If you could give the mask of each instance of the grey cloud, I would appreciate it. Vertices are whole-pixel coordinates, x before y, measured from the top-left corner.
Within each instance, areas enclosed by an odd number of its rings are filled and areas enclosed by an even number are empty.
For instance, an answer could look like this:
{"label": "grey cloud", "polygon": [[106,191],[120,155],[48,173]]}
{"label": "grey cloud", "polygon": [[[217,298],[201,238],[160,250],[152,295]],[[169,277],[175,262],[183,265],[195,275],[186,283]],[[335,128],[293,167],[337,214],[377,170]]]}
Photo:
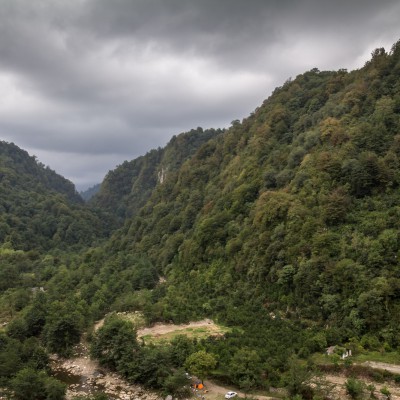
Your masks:
{"label": "grey cloud", "polygon": [[[349,45],[348,33],[354,33],[352,40],[353,45],[364,41],[369,32],[365,28],[374,23],[376,16],[386,9],[397,6],[395,0],[378,2],[370,0],[363,1],[362,5],[357,1],[342,0],[333,2],[316,0],[308,1],[268,1],[262,0],[238,1],[222,0],[218,1],[204,0],[200,1],[190,0],[183,2],[179,0],[154,1],[144,0],[129,2],[123,1],[117,2],[121,7],[105,0],[87,2],[87,13],[84,20],[102,39],[112,37],[134,37],[141,41],[154,41],[168,49],[182,53],[212,56],[225,66],[234,62],[233,68],[239,68],[244,64],[246,69],[251,68],[252,61],[246,58],[251,56],[266,59],[276,45],[289,46],[305,33],[315,36],[323,36],[327,33],[348,41],[343,44]],[[362,31],[362,37],[357,37],[356,31]],[[372,37],[377,32],[370,32]]]}
{"label": "grey cloud", "polygon": [[[74,182],[78,190],[83,190],[91,186],[96,183],[100,183],[104,178],[107,172],[113,169],[119,164],[121,164],[115,161],[122,155],[110,153],[108,154],[87,154],[83,155],[78,153],[68,152],[55,152],[32,148],[30,153],[34,155],[45,165],[50,165],[58,164],[59,166],[57,172]],[[132,154],[128,153],[121,159],[128,159]],[[64,161],[61,165],[58,161],[59,157]],[[139,153],[134,156],[142,155]]]}
{"label": "grey cloud", "polygon": [[0,137],[33,152],[46,164],[80,184],[102,176],[115,165],[144,153],[152,148],[164,145],[172,135],[198,126],[218,128],[229,125],[231,120],[244,118],[287,79],[314,67],[321,69],[356,68],[362,65],[375,47],[389,46],[400,38],[400,6],[397,0],[365,1],[338,0],[334,2],[317,0],[217,0],[44,0],[0,0],[0,89],[3,95],[0,101]]}

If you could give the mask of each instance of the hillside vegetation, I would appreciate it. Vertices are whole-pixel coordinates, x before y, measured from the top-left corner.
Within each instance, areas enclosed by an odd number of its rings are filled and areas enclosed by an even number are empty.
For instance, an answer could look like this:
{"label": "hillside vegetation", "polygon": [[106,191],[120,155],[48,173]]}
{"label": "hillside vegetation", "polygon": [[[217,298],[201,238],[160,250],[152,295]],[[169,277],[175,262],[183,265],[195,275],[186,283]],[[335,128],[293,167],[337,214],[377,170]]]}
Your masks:
{"label": "hillside vegetation", "polygon": [[82,199],[76,191],[74,185],[69,181],[42,164],[33,156],[13,144],[0,141],[0,243],[6,242],[15,249],[40,251],[58,248],[62,250],[76,248],[82,248],[91,245],[101,238],[105,237],[106,228],[99,218],[85,207]]}
{"label": "hillside vegetation", "polygon": [[329,341],[371,335],[395,349],[400,343],[398,331],[400,283],[398,269],[400,193],[399,188],[400,112],[400,46],[395,44],[390,55],[382,49],[376,50],[363,69],[349,73],[345,71],[331,72],[309,71],[275,90],[272,96],[246,120],[236,121],[226,133],[208,142],[171,177],[158,186],[145,206],[112,240],[112,248],[147,256],[159,272],[168,276],[167,291],[160,301],[160,318],[188,320],[210,312],[234,324],[242,323],[241,307],[257,307],[261,310],[316,327]]}
{"label": "hillside vegetation", "polygon": [[177,173],[183,162],[192,156],[202,144],[222,133],[222,131],[213,129],[203,130],[201,127],[173,137],[165,147],[152,150],[145,155],[131,161],[126,161],[115,169],[109,172],[102,183],[98,192],[90,200],[90,205],[107,211],[115,217],[120,224],[125,220],[137,214],[140,209],[145,205],[158,183],[162,183],[166,178]]}
{"label": "hillside vegetation", "polygon": [[[305,386],[312,363],[310,356],[333,344],[353,349],[354,354],[369,351],[391,352],[399,350],[400,294],[399,244],[400,212],[400,41],[388,53],[378,48],[360,71],[321,71],[314,69],[287,81],[247,118],[234,122],[227,131],[199,129],[174,137],[165,148],[152,151],[111,171],[86,208],[65,182],[28,158],[46,179],[26,181],[32,167],[20,175],[25,181],[0,194],[4,197],[2,219],[6,221],[0,255],[15,276],[1,291],[2,319],[10,322],[3,336],[2,356],[14,361],[0,377],[12,388],[25,363],[17,343],[34,343],[67,356],[84,331],[110,311],[141,311],[149,324],[156,321],[182,323],[207,317],[232,328],[223,338],[192,339],[178,336],[167,347],[139,344],[129,322],[112,315],[92,337],[92,354],[105,366],[119,372],[129,380],[181,395],[183,367],[201,377],[212,376],[244,390],[286,385],[291,396],[301,393],[304,398],[312,398],[314,389]],[[56,184],[46,195],[54,202],[49,209],[40,193],[50,176]],[[9,167],[1,165],[17,183],[20,160]],[[45,219],[53,218],[55,226],[51,234],[41,232],[50,225]],[[39,210],[41,226],[32,225],[36,214],[31,210]],[[32,230],[33,243],[24,236],[25,226]],[[79,226],[61,224],[69,218]],[[7,201],[20,207],[7,209]],[[32,291],[32,287],[43,287],[43,292]],[[76,239],[69,239],[67,225]]]}

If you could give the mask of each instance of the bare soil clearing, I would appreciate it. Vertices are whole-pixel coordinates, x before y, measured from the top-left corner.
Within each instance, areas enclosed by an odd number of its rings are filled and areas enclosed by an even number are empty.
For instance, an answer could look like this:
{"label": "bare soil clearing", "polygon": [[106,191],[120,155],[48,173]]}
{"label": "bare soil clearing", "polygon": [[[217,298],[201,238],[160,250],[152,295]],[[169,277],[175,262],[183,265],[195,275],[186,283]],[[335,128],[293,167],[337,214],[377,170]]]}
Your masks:
{"label": "bare soil clearing", "polygon": [[195,337],[217,336],[222,335],[229,330],[216,324],[210,319],[205,319],[200,321],[191,322],[187,324],[173,325],[175,324],[162,324],[158,323],[151,327],[142,328],[137,331],[138,338],[144,338],[148,337],[158,339],[171,339],[175,336],[181,334],[191,337],[197,336]]}
{"label": "bare soil clearing", "polygon": [[141,337],[149,334],[154,336],[159,335],[163,335],[168,333],[180,331],[189,328],[194,328],[205,327],[212,328],[217,330],[217,327],[213,321],[209,319],[205,319],[200,321],[191,322],[187,324],[182,324],[178,325],[172,324],[164,324],[158,323],[151,327],[147,327],[145,328],[139,329],[137,333],[138,337]]}

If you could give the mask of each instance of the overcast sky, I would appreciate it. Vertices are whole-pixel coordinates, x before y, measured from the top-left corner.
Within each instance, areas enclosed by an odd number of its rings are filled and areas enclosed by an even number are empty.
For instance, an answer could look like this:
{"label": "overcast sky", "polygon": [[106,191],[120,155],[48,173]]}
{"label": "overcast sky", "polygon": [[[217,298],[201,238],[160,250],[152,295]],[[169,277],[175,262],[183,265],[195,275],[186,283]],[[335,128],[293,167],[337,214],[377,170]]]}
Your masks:
{"label": "overcast sky", "polygon": [[376,47],[384,47],[389,52],[393,43],[400,39],[400,2],[395,0],[131,0],[0,0],[0,139],[14,143],[37,157],[43,163],[69,179],[81,190],[100,182],[108,171],[125,161],[133,159],[154,148],[165,145],[172,136],[199,126],[206,128],[229,127],[231,120],[245,118],[268,97],[276,86],[281,86],[288,79],[315,67],[321,70],[354,69],[362,67]]}

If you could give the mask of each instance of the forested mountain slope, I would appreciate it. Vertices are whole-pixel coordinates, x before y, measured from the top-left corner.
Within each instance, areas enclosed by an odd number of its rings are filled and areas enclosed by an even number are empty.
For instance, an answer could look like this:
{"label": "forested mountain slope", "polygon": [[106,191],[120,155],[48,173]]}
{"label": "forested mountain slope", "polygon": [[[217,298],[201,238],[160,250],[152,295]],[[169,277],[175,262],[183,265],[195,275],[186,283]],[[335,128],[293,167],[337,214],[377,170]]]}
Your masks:
{"label": "forested mountain slope", "polygon": [[[200,341],[179,337],[167,346],[148,346],[137,342],[131,324],[112,316],[92,339],[92,353],[104,365],[121,373],[126,379],[170,393],[172,383],[182,378],[177,388],[188,385],[182,369],[208,352],[212,362],[206,373],[244,389],[287,386],[291,395],[302,393],[305,380],[298,382],[307,367],[302,360],[330,345],[343,345],[356,351],[379,350],[381,354],[400,348],[400,251],[400,41],[388,53],[378,48],[363,68],[355,71],[321,71],[314,69],[287,81],[247,118],[234,122],[227,131],[197,130],[174,137],[165,149],[157,149],[110,172],[89,207],[83,205],[70,183],[42,166],[13,144],[1,143],[0,182],[0,241],[0,322],[9,324],[0,336],[0,384],[13,389],[26,378],[26,370],[45,381],[42,371],[49,368],[45,350],[67,355],[94,321],[113,311],[139,311],[148,324],[157,321],[180,322],[208,317],[232,328],[223,338],[208,338]],[[96,243],[117,220],[121,227],[105,242]],[[33,360],[31,347],[44,357]]]}
{"label": "forested mountain slope", "polygon": [[244,310],[252,307],[285,318],[308,321],[309,326],[320,326],[327,341],[374,335],[394,348],[400,345],[400,336],[397,329],[400,316],[400,271],[399,267],[400,189],[399,161],[400,151],[400,43],[396,43],[389,54],[378,48],[364,68],[349,73],[344,70],[321,72],[315,69],[298,76],[275,90],[272,96],[248,118],[234,122],[229,130],[207,142],[179,170],[177,175],[168,176],[156,187],[146,205],[112,240],[108,251],[129,252],[147,257],[167,279],[165,292],[154,308],[157,318],[183,320],[211,314],[233,324],[241,324],[247,317]]}
{"label": "forested mountain slope", "polygon": [[89,245],[99,238],[106,236],[101,220],[85,208],[82,198],[77,193],[73,184],[69,181],[43,165],[32,156],[12,143],[0,142],[0,243],[9,242],[13,248],[27,250],[38,250],[59,248],[64,249],[68,247],[77,245],[81,247]]}
{"label": "forested mountain slope", "polygon": [[98,183],[87,189],[83,191],[79,192],[80,195],[84,201],[89,201],[100,189],[100,183]]}
{"label": "forested mountain slope", "polygon": [[222,133],[221,130],[197,128],[185,133],[173,137],[165,147],[152,150],[145,155],[137,158],[131,161],[126,161],[115,169],[109,172],[102,183],[99,192],[94,195],[90,202],[90,206],[100,208],[109,212],[118,218],[120,223],[125,219],[137,214],[138,210],[145,204],[157,184],[164,181],[166,177],[175,174],[185,160],[191,157],[199,147],[210,139]]}

